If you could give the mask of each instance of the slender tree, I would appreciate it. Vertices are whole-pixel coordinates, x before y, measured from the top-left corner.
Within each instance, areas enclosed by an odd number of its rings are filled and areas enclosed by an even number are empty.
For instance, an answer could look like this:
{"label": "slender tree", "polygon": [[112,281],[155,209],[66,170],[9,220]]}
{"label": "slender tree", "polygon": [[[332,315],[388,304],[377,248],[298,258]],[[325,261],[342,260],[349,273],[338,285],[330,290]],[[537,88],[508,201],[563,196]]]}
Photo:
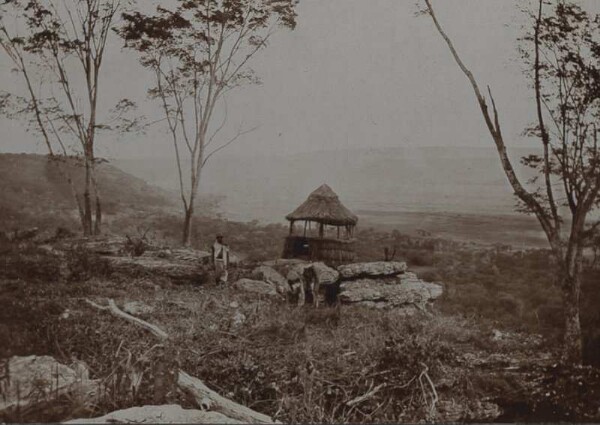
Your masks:
{"label": "slender tree", "polygon": [[276,27],[295,28],[295,0],[177,0],[173,8],[158,7],[154,14],[133,13],[123,14],[126,24],[119,30],[127,46],[139,52],[143,66],[152,72],[155,84],[149,91],[149,96],[158,102],[163,112],[166,124],[170,133],[179,179],[180,193],[185,216],[182,239],[184,245],[190,245],[192,236],[192,224],[203,167],[212,156],[228,146],[250,130],[240,131],[231,139],[224,141],[216,137],[227,122],[226,103],[223,119],[215,119],[217,106],[227,93],[243,84],[253,84],[259,81],[249,66],[250,60],[265,47]]}
{"label": "slender tree", "polygon": [[475,78],[460,57],[451,40],[443,29],[435,13],[430,0],[425,0],[429,14],[461,70],[468,79],[474,92],[484,120],[497,149],[502,167],[523,211],[535,215],[547,237],[557,269],[556,277],[561,288],[564,308],[564,359],[580,364],[582,357],[582,348],[579,307],[584,248],[589,245],[600,222],[591,220],[590,212],[599,205],[600,179],[600,154],[597,141],[598,137],[597,121],[600,116],[600,45],[599,16],[591,16],[578,5],[567,1],[557,1],[549,13],[544,12],[548,2],[537,0],[535,10],[528,15],[532,18],[532,28],[522,40],[521,51],[534,92],[536,123],[525,133],[540,140],[541,154],[522,158],[523,165],[535,169],[542,178],[540,184],[535,184],[536,178],[526,187],[519,179],[508,156],[504,136],[501,130],[499,113],[488,86],[491,109]]}
{"label": "slender tree", "polygon": [[118,128],[123,131],[133,125],[132,121],[125,119],[123,113],[132,107],[133,103],[127,100],[120,101],[115,108],[106,114],[107,122],[100,122],[98,107],[101,94],[101,79],[102,67],[112,27],[125,0],[31,0],[24,2],[13,0],[1,0],[0,31],[0,48],[12,62],[14,68],[22,78],[25,94],[3,93],[3,111],[10,117],[28,116],[36,130],[40,133],[51,160],[82,164],[84,168],[84,180],[82,190],[77,190],[68,168],[64,167],[61,171],[71,186],[78,208],[84,235],[100,234],[102,217],[101,200],[94,167],[98,161],[95,152],[97,134],[101,129]]}

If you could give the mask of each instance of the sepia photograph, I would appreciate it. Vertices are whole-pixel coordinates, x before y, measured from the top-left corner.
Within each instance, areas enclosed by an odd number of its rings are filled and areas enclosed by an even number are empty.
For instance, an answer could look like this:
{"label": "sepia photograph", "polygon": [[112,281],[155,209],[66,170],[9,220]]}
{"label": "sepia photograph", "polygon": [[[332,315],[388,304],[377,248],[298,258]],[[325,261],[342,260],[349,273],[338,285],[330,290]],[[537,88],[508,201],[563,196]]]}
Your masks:
{"label": "sepia photograph", "polygon": [[167,424],[600,423],[600,0],[0,0],[0,423]]}

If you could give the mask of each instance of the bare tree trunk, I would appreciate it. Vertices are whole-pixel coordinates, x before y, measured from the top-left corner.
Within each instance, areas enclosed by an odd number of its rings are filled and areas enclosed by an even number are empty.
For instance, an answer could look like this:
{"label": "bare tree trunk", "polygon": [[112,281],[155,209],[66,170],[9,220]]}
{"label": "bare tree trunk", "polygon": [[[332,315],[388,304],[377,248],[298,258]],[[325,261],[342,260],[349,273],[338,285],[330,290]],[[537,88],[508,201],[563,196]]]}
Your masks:
{"label": "bare tree trunk", "polygon": [[185,214],[183,232],[183,236],[182,241],[183,245],[187,247],[191,246],[192,232],[192,228],[194,208],[191,203],[185,210]]}
{"label": "bare tree trunk", "polygon": [[102,215],[101,203],[100,198],[97,193],[95,199],[95,214],[94,231],[94,235],[100,235],[101,233]]}
{"label": "bare tree trunk", "polygon": [[571,248],[575,254],[566,253],[568,254],[561,271],[560,282],[563,295],[564,320],[565,325],[564,334],[564,356],[566,361],[573,364],[581,364],[582,358],[582,336],[580,322],[580,310],[581,276],[583,256],[582,248],[578,246]]}
{"label": "bare tree trunk", "polygon": [[83,230],[84,236],[92,236],[92,210],[91,195],[90,191],[91,187],[91,165],[90,160],[86,151],[85,158],[85,176],[83,200],[84,215]]}
{"label": "bare tree trunk", "polygon": [[101,198],[100,196],[98,184],[95,173],[95,169],[93,169],[92,180],[94,190],[95,200],[95,212],[94,231],[93,235],[101,235],[102,215]]}
{"label": "bare tree trunk", "polygon": [[[559,266],[558,274],[563,294],[564,318],[565,328],[563,349],[566,360],[574,364],[581,364],[582,356],[581,330],[579,316],[580,285],[583,256],[583,234],[586,216],[592,206],[591,202],[584,202],[577,209],[571,205],[573,221],[567,247],[564,246],[561,234],[561,221],[552,192],[552,183],[550,177],[549,148],[549,140],[542,115],[542,100],[540,88],[539,66],[539,23],[541,22],[542,0],[540,5],[535,37],[536,47],[536,95],[538,119],[544,145],[545,183],[550,206],[549,210],[543,207],[533,195],[522,185],[515,172],[509,159],[500,126],[498,111],[488,87],[492,108],[492,115],[473,75],[460,58],[452,42],[442,28],[434,12],[430,0],[424,0],[435,26],[447,45],[459,67],[470,82],[481,110],[483,118],[496,145],[504,171],[516,195],[537,218],[546,235],[555,258]],[[596,198],[588,197],[590,201]]]}

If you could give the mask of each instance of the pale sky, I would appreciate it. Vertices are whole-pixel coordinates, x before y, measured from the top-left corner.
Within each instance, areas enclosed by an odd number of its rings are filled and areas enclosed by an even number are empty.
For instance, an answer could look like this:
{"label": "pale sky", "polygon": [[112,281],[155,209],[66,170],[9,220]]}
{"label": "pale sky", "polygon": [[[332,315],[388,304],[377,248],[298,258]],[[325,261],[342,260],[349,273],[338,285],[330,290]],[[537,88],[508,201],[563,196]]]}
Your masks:
{"label": "pale sky", "polygon": [[[415,145],[462,146],[489,146],[491,142],[467,80],[458,68],[428,16],[414,17],[418,8],[415,0],[299,0],[297,27],[293,32],[282,30],[274,36],[268,48],[255,58],[252,65],[264,84],[232,91],[228,96],[229,118],[224,137],[240,128],[260,127],[228,151],[237,154],[265,153],[273,154],[349,148]],[[516,40],[522,32],[519,22],[523,19],[518,10],[516,0],[434,0],[438,17],[482,87],[490,86],[495,95],[508,145],[523,143],[520,134],[532,117],[531,93],[523,77],[516,50]],[[151,83],[150,75],[137,62],[132,52],[123,53],[116,48],[108,53],[103,82],[103,104],[108,105],[125,96],[136,100],[148,115],[156,114],[156,110],[145,97],[145,91]],[[103,136],[99,144],[99,154],[107,157],[172,156],[170,140],[161,128],[154,128],[145,136],[127,136],[118,140],[111,136]],[[4,152],[43,152],[43,148],[32,135],[25,132],[22,123],[1,120],[0,150]],[[7,90],[19,84],[17,76],[11,73],[7,58],[0,55],[0,89]]]}

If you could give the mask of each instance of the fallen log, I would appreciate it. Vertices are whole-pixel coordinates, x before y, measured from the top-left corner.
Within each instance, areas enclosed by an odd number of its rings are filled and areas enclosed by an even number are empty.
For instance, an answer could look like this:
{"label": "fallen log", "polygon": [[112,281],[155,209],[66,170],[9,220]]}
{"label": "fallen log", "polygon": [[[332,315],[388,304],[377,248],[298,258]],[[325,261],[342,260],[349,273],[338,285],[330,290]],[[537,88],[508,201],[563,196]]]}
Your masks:
{"label": "fallen log", "polygon": [[272,417],[262,414],[242,405],[236,403],[220,395],[206,386],[202,381],[188,374],[183,371],[179,371],[177,383],[178,387],[190,396],[200,408],[204,408],[221,413],[226,416],[235,419],[240,420],[246,423],[273,423]]}
{"label": "fallen log", "polygon": [[[190,397],[197,407],[204,410],[219,412],[228,417],[234,419],[247,423],[275,423],[270,416],[257,412],[245,406],[239,404],[222,396],[204,384],[201,380],[190,375],[183,371],[179,371],[178,375],[177,384],[178,388]],[[108,299],[108,306],[102,306],[87,299],[85,301],[90,305],[101,310],[108,310],[114,315],[131,322],[147,330],[160,339],[163,340],[169,339],[169,335],[157,326],[129,314],[119,309],[113,299]]]}

